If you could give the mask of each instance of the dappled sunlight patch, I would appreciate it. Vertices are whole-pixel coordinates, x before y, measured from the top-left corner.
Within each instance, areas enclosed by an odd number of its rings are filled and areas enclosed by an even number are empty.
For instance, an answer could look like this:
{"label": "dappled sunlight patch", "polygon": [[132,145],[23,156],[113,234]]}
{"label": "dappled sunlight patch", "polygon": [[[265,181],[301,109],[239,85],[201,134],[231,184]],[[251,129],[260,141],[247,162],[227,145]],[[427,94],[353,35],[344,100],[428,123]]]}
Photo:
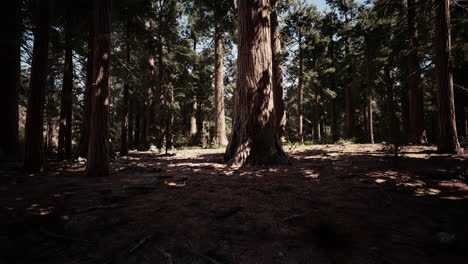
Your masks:
{"label": "dappled sunlight patch", "polygon": [[414,193],[415,196],[435,196],[440,194],[441,192],[440,190],[432,188],[417,188]]}
{"label": "dappled sunlight patch", "polygon": [[310,170],[302,170],[302,174],[303,174],[305,178],[312,179],[318,179],[319,177],[319,173],[314,172],[316,171]]}
{"label": "dappled sunlight patch", "polygon": [[184,187],[186,186],[186,182],[179,183],[175,182],[164,181],[164,184],[171,187],[176,187],[181,188],[179,187]]}
{"label": "dappled sunlight patch", "polygon": [[459,191],[461,191],[468,192],[468,185],[458,180],[454,179],[453,180],[443,181],[442,181],[437,184],[442,187],[453,189]]}

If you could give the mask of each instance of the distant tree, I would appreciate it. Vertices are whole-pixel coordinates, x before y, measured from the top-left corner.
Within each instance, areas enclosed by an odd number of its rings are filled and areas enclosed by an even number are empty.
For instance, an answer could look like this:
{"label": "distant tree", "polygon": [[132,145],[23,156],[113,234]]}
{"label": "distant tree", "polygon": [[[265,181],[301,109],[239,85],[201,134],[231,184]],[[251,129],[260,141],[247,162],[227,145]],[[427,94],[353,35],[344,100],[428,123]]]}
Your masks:
{"label": "distant tree", "polygon": [[71,9],[69,2],[66,8],[65,23],[65,59],[63,73],[62,92],[61,96],[60,115],[59,133],[58,150],[58,160],[60,161],[65,159],[69,161],[72,157],[72,120],[73,98],[73,55],[72,40],[71,33],[72,35]]}

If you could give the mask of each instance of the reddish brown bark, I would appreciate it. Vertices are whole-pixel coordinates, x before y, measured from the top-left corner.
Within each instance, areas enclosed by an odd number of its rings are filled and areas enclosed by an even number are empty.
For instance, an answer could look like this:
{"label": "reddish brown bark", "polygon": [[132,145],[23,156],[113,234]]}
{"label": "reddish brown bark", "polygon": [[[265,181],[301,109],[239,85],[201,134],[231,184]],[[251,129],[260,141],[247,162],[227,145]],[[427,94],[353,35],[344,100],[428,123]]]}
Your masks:
{"label": "reddish brown bark", "polygon": [[416,14],[416,0],[408,0],[408,14],[407,14],[409,38],[408,74],[409,102],[410,102],[409,115],[409,138],[410,142],[418,144],[423,144],[427,143],[426,133],[424,127],[424,107],[422,83],[420,73],[419,50],[417,25]]}
{"label": "reddish brown bark", "polygon": [[20,83],[20,63],[21,57],[20,53],[21,39],[21,7],[22,1],[19,0],[15,1],[8,1],[2,9],[2,16],[7,23],[2,23],[2,37],[0,50],[1,56],[0,64],[4,75],[2,95],[0,99],[0,124],[2,124],[2,129],[0,129],[0,159],[11,160],[15,160],[19,159],[18,122],[18,91]]}
{"label": "reddish brown bark", "polygon": [[271,4],[272,10],[270,15],[271,19],[271,33],[272,55],[272,59],[273,63],[272,67],[273,81],[273,93],[274,99],[275,111],[277,126],[279,130],[280,136],[282,136],[286,123],[286,118],[284,101],[283,94],[284,86],[282,70],[281,61],[281,39],[280,30],[278,22],[277,7],[277,0],[271,0]]}
{"label": "reddish brown bark", "polygon": [[73,93],[73,64],[71,40],[71,24],[69,10],[67,11],[65,30],[65,60],[64,64],[62,88],[60,112],[59,137],[58,144],[58,154],[57,158],[60,161],[65,159],[69,161],[72,157],[72,115]]}
{"label": "reddish brown bark", "polygon": [[367,142],[374,145],[374,136],[373,121],[372,100],[372,95],[375,85],[375,72],[376,74],[375,65],[375,45],[374,41],[373,36],[369,36],[372,32],[366,37],[366,42],[367,50],[366,54],[367,58],[367,85],[365,110],[366,124],[365,123],[366,128],[366,132]]}
{"label": "reddish brown bark", "polygon": [[224,54],[222,39],[223,34],[220,25],[216,23],[215,30],[214,38],[215,48],[215,110],[215,128],[213,140],[213,145],[227,145],[228,141],[226,135],[225,118],[224,95],[224,83],[223,52]]}
{"label": "reddish brown bark", "polygon": [[457,134],[455,113],[454,98],[453,81],[451,65],[452,65],[451,49],[450,20],[449,0],[434,0],[435,10],[435,50],[436,52],[435,61],[437,77],[438,107],[438,119],[439,123],[438,136],[438,151],[446,153],[457,153],[461,152]]}
{"label": "reddish brown bark", "polygon": [[238,84],[232,136],[225,153],[224,160],[234,165],[287,163],[287,158],[282,148],[275,116],[272,77],[272,58],[271,41],[269,0],[238,0]]}
{"label": "reddish brown bark", "polygon": [[34,40],[33,55],[31,67],[30,84],[28,95],[28,104],[25,131],[25,153],[24,166],[26,171],[31,172],[38,172],[42,170],[44,165],[43,140],[43,128],[44,108],[47,71],[49,35],[50,19],[50,4],[49,0],[37,0],[36,25],[34,31]]}
{"label": "reddish brown bark", "polygon": [[88,160],[86,170],[86,175],[90,177],[99,177],[108,176],[110,172],[109,163],[109,125],[110,85],[110,76],[109,72],[110,68],[111,44],[111,0],[95,0],[94,23],[95,27],[94,46],[93,81],[92,98],[92,108],[90,134],[88,152]]}

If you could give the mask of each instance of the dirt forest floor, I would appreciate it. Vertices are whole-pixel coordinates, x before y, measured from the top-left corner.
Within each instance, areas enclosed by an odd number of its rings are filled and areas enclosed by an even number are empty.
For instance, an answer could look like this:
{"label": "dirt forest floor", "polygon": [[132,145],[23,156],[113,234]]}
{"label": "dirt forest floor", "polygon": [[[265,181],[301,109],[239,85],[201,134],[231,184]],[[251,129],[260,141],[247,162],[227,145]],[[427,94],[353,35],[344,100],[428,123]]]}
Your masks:
{"label": "dirt forest floor", "polygon": [[316,145],[285,148],[291,158],[291,166],[232,169],[221,163],[223,149],[205,149],[176,151],[174,156],[164,156],[148,152],[132,152],[129,157],[113,160],[111,177],[95,179],[84,177],[84,162],[65,163],[50,163],[47,171],[40,175],[26,175],[12,165],[0,164],[0,263],[85,263],[108,264],[167,263],[179,264],[186,263],[208,264],[225,263],[336,263],[340,264],[415,263],[468,263],[468,156],[438,155],[433,147],[406,147],[403,156],[395,160],[383,151],[383,145]]}

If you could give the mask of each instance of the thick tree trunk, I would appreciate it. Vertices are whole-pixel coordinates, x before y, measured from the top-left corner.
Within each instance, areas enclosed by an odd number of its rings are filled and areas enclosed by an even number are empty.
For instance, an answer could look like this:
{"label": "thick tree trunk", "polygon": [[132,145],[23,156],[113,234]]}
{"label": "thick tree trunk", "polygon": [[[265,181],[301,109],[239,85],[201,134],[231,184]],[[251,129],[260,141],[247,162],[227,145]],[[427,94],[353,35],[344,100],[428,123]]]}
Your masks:
{"label": "thick tree trunk", "polygon": [[95,6],[94,25],[95,23],[93,78],[92,105],[91,123],[89,144],[88,151],[88,159],[86,171],[86,175],[90,177],[98,177],[109,176],[110,171],[109,156],[109,125],[110,89],[110,76],[109,72],[110,68],[111,44],[111,0],[95,0]]}
{"label": "thick tree trunk", "polygon": [[78,153],[79,157],[87,157],[88,153],[89,139],[91,117],[92,107],[92,96],[93,74],[94,52],[94,25],[92,17],[89,22],[90,24],[89,34],[88,41],[88,52],[86,68],[86,79],[84,95],[83,106],[82,123],[81,134]]}
{"label": "thick tree trunk", "polygon": [[277,8],[277,0],[271,0],[271,4],[272,10],[270,15],[271,21],[271,33],[272,55],[273,64],[272,68],[273,76],[273,90],[275,110],[277,125],[281,137],[284,131],[286,123],[286,117],[284,101],[283,94],[284,86],[282,69],[281,62],[281,39],[280,30],[278,22]]}
{"label": "thick tree trunk", "polygon": [[227,145],[228,141],[226,135],[225,117],[224,96],[224,85],[223,81],[224,77],[223,58],[223,53],[222,32],[220,24],[216,24],[215,29],[214,39],[215,47],[215,128],[213,140],[213,145]]}
{"label": "thick tree trunk", "polygon": [[2,53],[1,58],[1,67],[4,71],[3,90],[0,100],[0,124],[2,124],[2,129],[0,129],[0,159],[11,160],[15,160],[19,159],[19,148],[18,125],[18,92],[20,84],[20,74],[21,68],[20,64],[21,56],[20,52],[21,42],[21,9],[22,1],[19,0],[15,1],[7,1],[3,9],[2,15],[7,23],[2,23],[2,37],[0,50]]}
{"label": "thick tree trunk", "polygon": [[282,148],[279,132],[276,121],[272,81],[272,60],[269,0],[238,0],[238,85],[232,136],[223,159],[234,165],[287,163],[287,158]]}
{"label": "thick tree trunk", "polygon": [[419,51],[416,12],[416,5],[415,0],[408,0],[408,14],[407,14],[409,38],[409,45],[408,68],[408,82],[410,106],[409,113],[409,131],[410,129],[409,138],[410,142],[418,144],[423,144],[427,143],[426,133],[424,127],[424,109],[423,92],[420,72]]}
{"label": "thick tree trunk", "polygon": [[452,75],[451,41],[450,28],[450,19],[449,0],[434,0],[435,10],[435,44],[436,56],[435,61],[437,77],[438,95],[438,119],[439,123],[438,144],[438,151],[446,153],[457,153],[461,152],[457,134],[455,113],[453,84]]}
{"label": "thick tree trunk", "polygon": [[304,141],[303,124],[303,98],[304,94],[303,73],[303,56],[301,44],[302,40],[301,33],[299,33],[299,72],[298,81],[297,102],[297,114],[298,130],[299,142],[303,143]]}
{"label": "thick tree trunk", "polygon": [[47,65],[48,59],[49,30],[50,24],[50,4],[49,0],[37,0],[38,8],[36,24],[34,32],[34,42],[33,55],[31,67],[30,84],[28,96],[28,104],[25,131],[25,152],[24,166],[27,172],[38,172],[42,170],[44,165],[43,134],[44,105],[47,74],[48,69]]}
{"label": "thick tree trunk", "polygon": [[61,161],[65,159],[69,161],[72,157],[72,115],[73,93],[73,58],[71,42],[71,24],[69,10],[67,10],[65,33],[65,60],[64,64],[62,88],[61,100],[60,117],[59,130],[58,153],[57,159]]}
{"label": "thick tree trunk", "polygon": [[[130,100],[130,90],[129,79],[124,85],[123,98],[123,107],[122,112],[121,129],[120,152],[120,156],[124,156],[128,155],[129,147],[129,122]],[[131,62],[130,61],[130,26],[127,20],[127,27],[126,31],[127,36],[126,51],[126,62],[128,68]]]}

